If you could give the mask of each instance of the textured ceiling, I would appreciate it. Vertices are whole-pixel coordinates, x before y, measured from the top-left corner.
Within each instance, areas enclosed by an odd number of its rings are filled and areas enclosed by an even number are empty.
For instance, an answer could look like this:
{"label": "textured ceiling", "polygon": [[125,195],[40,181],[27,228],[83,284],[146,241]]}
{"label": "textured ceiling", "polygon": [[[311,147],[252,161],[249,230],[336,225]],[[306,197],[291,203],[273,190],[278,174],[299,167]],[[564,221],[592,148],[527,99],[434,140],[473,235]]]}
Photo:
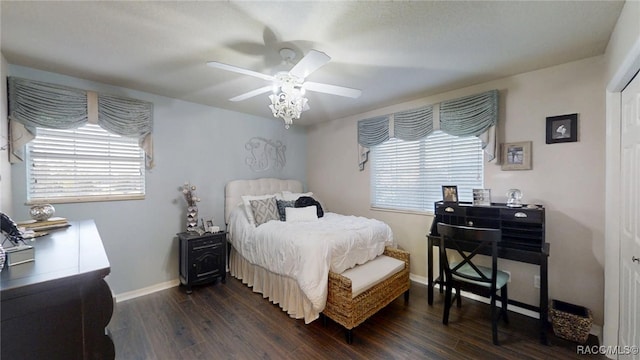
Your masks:
{"label": "textured ceiling", "polygon": [[271,117],[266,94],[240,102],[229,102],[229,98],[266,85],[264,80],[208,67],[205,63],[213,60],[269,74],[288,69],[281,61],[278,51],[285,46],[296,50],[299,59],[311,49],[321,50],[333,58],[330,62],[309,76],[306,80],[362,89],[362,96],[357,99],[307,92],[310,108],[296,124],[309,124],[353,115],[385,106],[545,67],[603,54],[624,1],[523,1],[317,2],[263,1],[259,2],[115,1],[60,2],[56,1],[2,1],[0,6],[1,50],[9,64],[15,64],[265,117]]}

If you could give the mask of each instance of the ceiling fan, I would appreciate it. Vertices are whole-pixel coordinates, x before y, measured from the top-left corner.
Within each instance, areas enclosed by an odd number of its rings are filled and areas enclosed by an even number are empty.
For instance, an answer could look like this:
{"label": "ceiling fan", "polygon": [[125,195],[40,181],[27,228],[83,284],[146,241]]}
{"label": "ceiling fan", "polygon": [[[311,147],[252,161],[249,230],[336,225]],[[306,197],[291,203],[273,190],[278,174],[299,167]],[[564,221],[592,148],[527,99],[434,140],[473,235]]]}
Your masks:
{"label": "ceiling fan", "polygon": [[[245,100],[271,91],[274,93],[268,97],[271,101],[270,108],[274,116],[282,118],[285,122],[285,126],[287,129],[294,119],[299,119],[301,113],[309,109],[306,98],[304,96],[306,90],[346,97],[357,98],[361,95],[361,90],[346,87],[314,82],[305,81],[306,77],[330,61],[330,57],[325,53],[312,49],[296,64],[288,71],[282,71],[273,75],[269,75],[212,60],[206,64],[212,67],[255,77],[272,82],[271,84],[228,99],[235,102]],[[284,48],[279,51],[284,62],[290,64],[295,57],[295,50]]]}

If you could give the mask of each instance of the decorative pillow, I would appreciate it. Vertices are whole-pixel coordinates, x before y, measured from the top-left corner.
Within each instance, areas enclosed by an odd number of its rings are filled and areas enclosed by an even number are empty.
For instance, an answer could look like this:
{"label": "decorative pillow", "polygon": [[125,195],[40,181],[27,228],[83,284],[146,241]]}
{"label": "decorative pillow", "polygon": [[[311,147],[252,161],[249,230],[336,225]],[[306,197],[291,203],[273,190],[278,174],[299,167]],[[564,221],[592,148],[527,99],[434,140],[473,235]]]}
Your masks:
{"label": "decorative pillow", "polygon": [[286,218],[286,222],[291,222],[310,221],[318,219],[316,206],[310,206],[306,207],[299,208],[289,207],[285,208]]}
{"label": "decorative pillow", "polygon": [[258,200],[250,200],[250,204],[253,214],[255,221],[256,227],[271,220],[279,220],[279,216],[275,197],[270,197],[270,198]]}
{"label": "decorative pillow", "polygon": [[282,191],[282,199],[287,201],[296,200],[300,197],[303,196],[308,196],[312,198],[313,194],[312,192],[302,193],[295,193],[288,191]]}
{"label": "decorative pillow", "polygon": [[295,207],[295,201],[291,201],[281,200],[276,199],[277,206],[280,220],[282,221],[286,221],[286,215],[285,208],[288,207]]}
{"label": "decorative pillow", "polygon": [[324,213],[324,212],[321,205],[318,201],[313,198],[309,196],[300,196],[295,202],[295,207],[298,208],[312,206],[316,206],[317,210],[317,217],[319,218],[323,217]]}
{"label": "decorative pillow", "polygon": [[274,194],[269,194],[267,195],[244,195],[241,197],[243,202],[245,211],[248,219],[250,223],[252,226],[256,226],[255,218],[254,217],[250,202],[252,200],[260,200],[265,199],[272,198],[276,199]]}

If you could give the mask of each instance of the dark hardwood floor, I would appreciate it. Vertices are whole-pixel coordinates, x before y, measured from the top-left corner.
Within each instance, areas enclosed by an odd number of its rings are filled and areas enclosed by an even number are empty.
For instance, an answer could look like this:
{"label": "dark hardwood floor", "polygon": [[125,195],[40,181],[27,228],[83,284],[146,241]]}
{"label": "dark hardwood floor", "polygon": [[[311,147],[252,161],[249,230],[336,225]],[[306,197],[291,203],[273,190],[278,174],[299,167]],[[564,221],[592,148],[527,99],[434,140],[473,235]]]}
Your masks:
{"label": "dark hardwood floor", "polygon": [[[436,291],[434,306],[427,306],[425,285],[412,283],[410,302],[406,306],[402,296],[355,329],[353,345],[346,344],[344,329],[329,319],[324,327],[320,319],[305,325],[303,320],[292,319],[278,307],[230,276],[225,283],[196,287],[190,296],[177,287],[116,304],[114,314],[108,327],[115,343],[117,359],[536,359],[578,359],[586,356],[577,354],[577,344],[557,338],[549,331],[550,347],[539,344],[537,320],[510,312],[510,324],[501,323],[499,332],[500,346],[492,345],[488,305],[464,298],[461,310],[453,307],[448,327],[441,323],[443,296]],[[594,344],[595,338],[590,336],[590,344]],[[589,357],[606,359],[604,356]]]}

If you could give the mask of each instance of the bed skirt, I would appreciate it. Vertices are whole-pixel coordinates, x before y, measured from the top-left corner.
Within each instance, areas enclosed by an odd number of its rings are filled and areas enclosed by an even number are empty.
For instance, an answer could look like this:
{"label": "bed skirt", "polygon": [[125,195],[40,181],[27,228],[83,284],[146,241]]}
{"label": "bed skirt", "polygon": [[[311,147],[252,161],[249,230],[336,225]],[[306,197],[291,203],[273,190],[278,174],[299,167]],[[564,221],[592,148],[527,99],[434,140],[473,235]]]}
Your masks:
{"label": "bed skirt", "polygon": [[229,261],[229,266],[230,274],[252,288],[254,292],[260,293],[271,302],[277,305],[291,317],[298,319],[304,319],[305,323],[307,324],[318,318],[320,312],[314,310],[311,303],[299,287],[297,282],[292,278],[273,273],[259,266],[252,264],[244,258],[231,246]]}

